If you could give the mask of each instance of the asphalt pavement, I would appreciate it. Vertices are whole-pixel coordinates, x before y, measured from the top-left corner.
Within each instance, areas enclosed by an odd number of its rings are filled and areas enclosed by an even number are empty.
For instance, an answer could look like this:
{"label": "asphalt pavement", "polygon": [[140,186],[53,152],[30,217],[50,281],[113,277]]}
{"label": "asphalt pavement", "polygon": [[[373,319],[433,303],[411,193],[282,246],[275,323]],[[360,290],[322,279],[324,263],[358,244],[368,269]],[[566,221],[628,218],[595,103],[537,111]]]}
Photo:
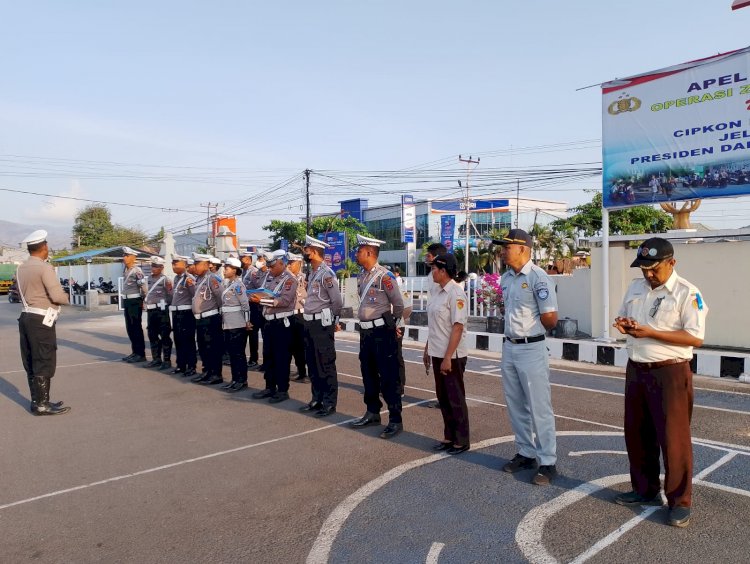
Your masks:
{"label": "asphalt pavement", "polygon": [[622,431],[622,372],[569,363],[556,363],[552,378],[557,427],[560,478],[548,487],[532,486],[528,474],[507,475],[498,470],[515,453],[503,396],[498,352],[472,353],[466,378],[473,448],[460,456],[435,455],[430,447],[442,434],[440,411],[428,407],[435,385],[420,363],[422,344],[406,342],[407,380],[404,415],[405,432],[390,442],[378,438],[380,427],[352,430],[347,423],[363,413],[357,335],[337,333],[340,396],[338,413],[323,420],[297,411],[310,397],[309,384],[291,383],[291,400],[275,405],[249,398],[251,392],[264,386],[261,373],[250,372],[250,390],[233,395],[118,360],[130,352],[122,316],[66,308],[58,327],[58,370],[52,384],[52,399],[65,401],[73,411],[60,417],[32,417],[28,412],[28,391],[18,352],[17,319],[20,306],[0,302],[0,562],[520,562],[747,561],[750,545],[746,532],[750,503],[750,387],[726,380],[695,378],[696,400],[693,423],[696,481],[693,520],[686,530],[665,526],[663,508],[623,508],[610,502],[614,493],[629,489]]}

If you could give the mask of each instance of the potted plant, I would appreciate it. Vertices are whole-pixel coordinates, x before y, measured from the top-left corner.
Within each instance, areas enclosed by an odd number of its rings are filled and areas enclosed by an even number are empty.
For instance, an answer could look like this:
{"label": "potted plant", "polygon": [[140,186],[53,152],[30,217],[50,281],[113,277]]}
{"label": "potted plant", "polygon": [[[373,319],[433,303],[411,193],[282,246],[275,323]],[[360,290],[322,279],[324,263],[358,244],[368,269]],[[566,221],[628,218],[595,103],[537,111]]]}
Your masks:
{"label": "potted plant", "polygon": [[501,274],[485,274],[482,278],[477,293],[477,302],[483,305],[487,316],[487,322],[488,332],[499,333],[503,333],[503,320],[501,315],[503,304],[502,288],[500,284]]}

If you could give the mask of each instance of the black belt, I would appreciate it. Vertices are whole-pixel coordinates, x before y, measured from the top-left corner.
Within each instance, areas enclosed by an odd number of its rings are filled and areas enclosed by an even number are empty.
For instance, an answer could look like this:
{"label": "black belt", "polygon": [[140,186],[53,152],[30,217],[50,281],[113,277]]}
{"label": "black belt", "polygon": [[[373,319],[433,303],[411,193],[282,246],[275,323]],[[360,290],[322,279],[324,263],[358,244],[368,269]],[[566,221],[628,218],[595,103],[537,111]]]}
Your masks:
{"label": "black belt", "polygon": [[545,339],[545,334],[535,336],[531,337],[517,338],[512,338],[504,337],[502,341],[508,341],[514,344],[524,344],[537,342],[541,341]]}
{"label": "black belt", "polygon": [[653,362],[638,362],[630,360],[631,363],[636,367],[643,370],[647,370],[660,368],[671,365],[688,362],[690,361],[686,359],[675,358],[661,361]]}

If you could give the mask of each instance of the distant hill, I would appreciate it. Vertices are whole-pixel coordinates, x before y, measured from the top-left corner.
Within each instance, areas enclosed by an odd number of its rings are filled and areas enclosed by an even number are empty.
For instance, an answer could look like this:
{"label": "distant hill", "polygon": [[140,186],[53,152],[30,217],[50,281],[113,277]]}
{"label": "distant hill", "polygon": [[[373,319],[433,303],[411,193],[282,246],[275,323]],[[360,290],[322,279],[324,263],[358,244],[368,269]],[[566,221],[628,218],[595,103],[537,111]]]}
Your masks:
{"label": "distant hill", "polygon": [[70,247],[70,240],[72,227],[53,227],[35,224],[23,224],[0,220],[0,245],[11,247],[18,247],[21,241],[33,231],[39,229],[45,229],[48,233],[48,241],[51,248],[55,250],[59,250]]}

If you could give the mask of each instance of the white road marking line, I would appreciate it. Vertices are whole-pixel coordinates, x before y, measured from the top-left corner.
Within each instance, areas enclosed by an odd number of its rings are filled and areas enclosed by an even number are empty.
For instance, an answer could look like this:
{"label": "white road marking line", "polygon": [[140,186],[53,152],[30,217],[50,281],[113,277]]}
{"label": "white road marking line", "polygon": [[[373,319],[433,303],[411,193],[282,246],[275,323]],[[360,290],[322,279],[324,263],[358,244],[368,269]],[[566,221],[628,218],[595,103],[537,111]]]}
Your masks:
{"label": "white road marking line", "polygon": [[[93,365],[105,363],[116,362],[113,358],[112,360],[108,360],[94,361],[74,364],[64,365],[58,365],[55,370],[59,370],[67,368],[75,368],[77,367]],[[5,375],[19,373],[25,373],[25,370],[21,369],[22,370],[15,370],[3,372],[0,372],[0,375]]]}
{"label": "white road marking line", "polygon": [[[143,470],[60,490],[5,504],[0,505],[0,511],[16,506],[27,504],[36,501],[115,482],[181,466],[192,463],[211,459],[287,440],[304,436],[321,431],[339,427],[347,425],[358,418],[354,417],[341,422],[272,439],[208,454],[163,465]],[[403,409],[426,403],[433,400],[423,400],[418,402],[404,405]],[[387,409],[382,412],[387,414]]]}
{"label": "white road marking line", "polygon": [[[408,471],[443,459],[450,458],[447,454],[441,453],[405,463],[398,466],[365,484],[341,502],[331,513],[323,524],[306,560],[306,564],[326,564],[335,541],[341,529],[353,511],[372,494]],[[472,450],[479,450],[499,444],[512,442],[516,439],[512,435],[484,440],[472,446]],[[560,436],[618,436],[621,434],[606,431],[600,432],[561,431],[556,434]],[[622,481],[629,479],[629,475],[623,475]]]}
{"label": "white road marking line", "polygon": [[486,365],[479,367],[482,369],[490,370],[494,370],[498,368],[497,365]]}
{"label": "white road marking line", "polygon": [[742,489],[724,485],[706,481],[694,479],[693,482],[694,485],[700,485],[711,488],[727,492],[732,493],[750,498],[750,491]]}
{"label": "white road marking line", "polygon": [[445,544],[443,543],[434,542],[431,546],[426,558],[425,564],[437,564],[439,557],[440,553],[445,546]]}
{"label": "white road marking line", "polygon": [[703,470],[699,473],[695,475],[694,479],[701,480],[705,478],[714,471],[724,465],[730,461],[735,457],[737,453],[733,452],[729,452],[722,457],[713,464],[709,466]]}
{"label": "white road marking line", "polygon": [[627,455],[627,451],[605,450],[590,450],[586,451],[570,451],[568,454],[569,456],[578,457],[585,455],[594,454],[610,454],[623,455]]}

